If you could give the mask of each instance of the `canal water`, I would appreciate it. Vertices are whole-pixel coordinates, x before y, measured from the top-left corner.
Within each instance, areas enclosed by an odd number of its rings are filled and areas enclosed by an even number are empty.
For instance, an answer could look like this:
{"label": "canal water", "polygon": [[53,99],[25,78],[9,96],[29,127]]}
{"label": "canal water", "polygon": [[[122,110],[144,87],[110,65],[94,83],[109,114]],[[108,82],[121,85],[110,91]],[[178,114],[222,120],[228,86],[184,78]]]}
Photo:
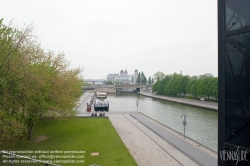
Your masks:
{"label": "canal water", "polygon": [[[184,128],[181,117],[182,115],[186,115],[187,119],[186,132],[186,136],[187,136],[217,152],[218,129],[217,131],[218,125],[218,114],[217,112],[206,109],[180,104],[163,100],[147,97],[139,94],[133,93],[119,93],[115,94],[109,94],[108,99],[110,107],[109,110],[110,112],[115,111],[134,111],[138,111],[173,129],[183,134]],[[137,100],[139,101],[138,108],[136,104]]]}

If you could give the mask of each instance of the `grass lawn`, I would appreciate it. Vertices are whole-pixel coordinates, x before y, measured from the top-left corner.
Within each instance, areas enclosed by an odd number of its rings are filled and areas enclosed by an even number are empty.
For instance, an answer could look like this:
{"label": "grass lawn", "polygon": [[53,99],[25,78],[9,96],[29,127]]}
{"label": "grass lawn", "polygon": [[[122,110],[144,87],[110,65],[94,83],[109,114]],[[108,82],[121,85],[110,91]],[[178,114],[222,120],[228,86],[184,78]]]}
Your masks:
{"label": "grass lawn", "polygon": [[[137,165],[135,161],[125,146],[117,133],[108,118],[74,118],[67,120],[55,121],[51,121],[41,124],[34,125],[33,140],[29,141],[27,140],[23,140],[11,146],[6,147],[0,150],[19,150],[26,151],[24,150],[34,151],[29,154],[38,159],[43,160],[51,160],[50,158],[42,158],[49,155],[54,155],[65,157],[69,156],[74,156],[79,155],[80,158],[59,158],[53,160],[66,160],[71,163],[58,163],[60,165],[70,165],[75,166],[79,165],[84,166],[88,166],[92,164],[96,164],[102,166],[118,166],[122,165],[127,166],[132,166]],[[37,142],[36,139],[39,136],[45,136],[48,138],[45,140],[41,140]],[[57,150],[62,152],[69,151],[75,151],[67,154],[62,154],[56,151]],[[91,152],[99,152],[99,156],[91,156]],[[76,160],[84,160],[84,163],[72,163],[74,161],[79,162]],[[38,165],[38,164],[16,164],[16,166],[27,165]],[[0,158],[0,164],[7,165],[2,163],[2,155]],[[76,151],[81,152],[80,154],[76,153]],[[40,153],[39,150],[45,151]],[[45,164],[39,164],[40,166]],[[81,157],[84,155],[84,158]]]}

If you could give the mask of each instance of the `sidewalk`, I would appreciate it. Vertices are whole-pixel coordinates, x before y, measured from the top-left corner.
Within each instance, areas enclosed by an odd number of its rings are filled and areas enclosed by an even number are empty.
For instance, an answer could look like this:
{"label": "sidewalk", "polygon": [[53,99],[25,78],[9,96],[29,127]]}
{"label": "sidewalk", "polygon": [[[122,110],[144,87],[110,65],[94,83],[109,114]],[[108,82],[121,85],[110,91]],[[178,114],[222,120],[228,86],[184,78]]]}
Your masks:
{"label": "sidewalk", "polygon": [[138,166],[161,166],[165,165],[174,166],[179,166],[183,165],[190,166],[195,166],[199,164],[197,164],[180,152],[171,145],[166,142],[150,130],[128,114],[112,114],[108,115],[111,122],[122,140],[135,160]]}
{"label": "sidewalk", "polygon": [[151,122],[146,118],[142,116],[139,114],[132,114],[130,115],[148,128],[164,140],[192,160],[199,165],[211,166],[216,165],[217,165],[217,160],[211,156],[207,154],[201,150],[195,147],[188,143],[183,139],[181,139],[177,137],[163,128]]}
{"label": "sidewalk", "polygon": [[218,103],[213,102],[203,101],[191,99],[181,98],[165,96],[157,95],[153,93],[151,93],[139,92],[139,94],[149,97],[161,99],[165,100],[179,103],[184,104],[185,104],[198,107],[203,108],[209,109],[211,110],[218,111]]}
{"label": "sidewalk", "polygon": [[76,107],[76,109],[78,113],[78,114],[86,112],[87,106],[87,102],[88,104],[91,98],[91,96],[95,95],[92,93],[84,93],[80,98],[78,102],[78,107]]}
{"label": "sidewalk", "polygon": [[216,154],[206,149],[204,151],[204,147],[194,146],[188,142],[188,139],[183,139],[177,136],[173,133],[169,132],[161,126],[156,123],[150,122],[151,120],[144,116],[139,113],[127,114],[120,114],[108,113],[107,115],[122,140],[136,161],[139,166],[146,166],[179,165],[189,166],[202,165],[214,166],[218,164],[217,163]]}

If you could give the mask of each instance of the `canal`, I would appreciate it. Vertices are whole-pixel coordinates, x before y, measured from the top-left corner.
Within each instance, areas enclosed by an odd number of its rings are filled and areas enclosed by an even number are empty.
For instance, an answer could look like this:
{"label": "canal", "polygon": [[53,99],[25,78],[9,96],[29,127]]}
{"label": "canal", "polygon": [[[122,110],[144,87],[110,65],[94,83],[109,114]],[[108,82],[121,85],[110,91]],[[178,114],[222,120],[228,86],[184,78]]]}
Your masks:
{"label": "canal", "polygon": [[116,111],[137,111],[136,101],[139,101],[138,107],[138,111],[173,129],[178,132],[183,133],[184,128],[182,122],[181,115],[187,115],[186,136],[187,136],[217,152],[218,129],[217,131],[218,125],[218,113],[214,111],[209,110],[176,103],[163,100],[146,97],[142,95],[134,93],[118,93],[116,94],[108,94],[108,100],[110,104],[109,112]]}

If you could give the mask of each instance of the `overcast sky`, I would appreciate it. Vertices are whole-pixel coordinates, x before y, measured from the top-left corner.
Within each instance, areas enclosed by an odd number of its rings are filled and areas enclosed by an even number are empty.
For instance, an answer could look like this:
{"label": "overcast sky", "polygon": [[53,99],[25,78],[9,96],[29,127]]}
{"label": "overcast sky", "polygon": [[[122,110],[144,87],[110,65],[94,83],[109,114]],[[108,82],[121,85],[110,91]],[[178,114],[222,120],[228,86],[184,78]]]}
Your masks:
{"label": "overcast sky", "polygon": [[111,73],[118,73],[126,68],[129,74],[133,74],[134,70],[143,71],[146,77],[152,76],[158,71],[164,72],[165,74],[180,73],[180,69],[184,75],[198,75],[209,73],[218,76],[217,57],[217,0],[108,0],[4,0],[0,0],[0,18],[4,18],[4,23],[7,24],[13,19],[13,24],[19,27],[23,27],[32,23],[35,25],[34,33],[44,49],[59,52],[64,52],[72,67],[78,67],[80,66],[84,68],[83,74],[85,79],[97,78],[102,79]]}

